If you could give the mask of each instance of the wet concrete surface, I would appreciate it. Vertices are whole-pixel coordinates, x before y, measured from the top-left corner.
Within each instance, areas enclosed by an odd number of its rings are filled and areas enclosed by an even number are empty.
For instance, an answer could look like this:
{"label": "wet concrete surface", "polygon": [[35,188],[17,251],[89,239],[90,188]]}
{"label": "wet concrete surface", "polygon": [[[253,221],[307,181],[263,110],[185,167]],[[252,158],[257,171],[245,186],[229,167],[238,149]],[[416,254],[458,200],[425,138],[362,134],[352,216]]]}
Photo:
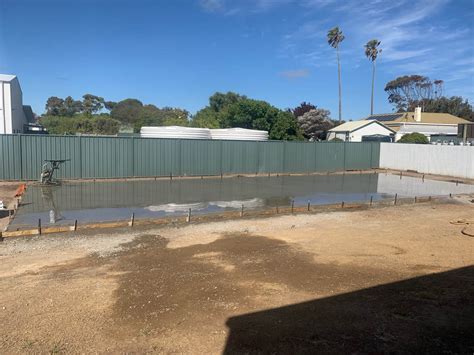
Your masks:
{"label": "wet concrete surface", "polygon": [[451,194],[474,193],[474,185],[466,185],[443,181],[439,181],[387,174],[328,175],[248,177],[160,180],[81,182],[66,182],[61,185],[48,187],[34,185],[30,186],[14,219],[9,226],[9,230],[36,227],[40,218],[43,226],[73,224],[75,220],[83,223],[112,221],[129,219],[133,212],[136,219],[145,218],[159,218],[169,216],[184,216],[190,208],[193,214],[203,214],[233,210],[240,210],[243,205],[245,210],[262,209],[279,206],[289,206],[293,200],[296,207],[306,205],[309,201],[313,205],[321,205],[339,203],[343,201],[347,203],[392,199],[396,193],[399,197],[430,196],[443,196]]}

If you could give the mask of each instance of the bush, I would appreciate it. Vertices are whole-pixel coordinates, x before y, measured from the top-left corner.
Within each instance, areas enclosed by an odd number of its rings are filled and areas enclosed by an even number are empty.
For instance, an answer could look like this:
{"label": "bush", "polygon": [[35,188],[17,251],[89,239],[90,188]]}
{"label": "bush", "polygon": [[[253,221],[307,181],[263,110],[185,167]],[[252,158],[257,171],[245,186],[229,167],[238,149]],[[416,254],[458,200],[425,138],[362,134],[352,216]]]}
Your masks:
{"label": "bush", "polygon": [[336,137],[330,140],[328,141],[330,142],[343,142],[345,141],[337,137]]}
{"label": "bush", "polygon": [[422,144],[428,144],[429,142],[428,138],[424,135],[420,133],[409,133],[411,134],[406,134],[397,142],[399,143],[403,143]]}
{"label": "bush", "polygon": [[40,118],[39,122],[47,129],[50,134],[65,135],[75,135],[76,133],[89,134],[111,135],[115,135],[118,133],[120,126],[120,122],[111,118],[108,114],[88,116],[80,114],[70,117],[68,116],[44,116]]}

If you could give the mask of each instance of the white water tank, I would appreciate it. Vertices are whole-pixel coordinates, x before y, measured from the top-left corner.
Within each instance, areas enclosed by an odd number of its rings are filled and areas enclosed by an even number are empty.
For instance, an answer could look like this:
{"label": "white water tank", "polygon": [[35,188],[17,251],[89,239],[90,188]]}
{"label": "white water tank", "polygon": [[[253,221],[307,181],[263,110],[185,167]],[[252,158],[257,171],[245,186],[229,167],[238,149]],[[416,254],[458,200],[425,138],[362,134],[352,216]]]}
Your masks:
{"label": "white water tank", "polygon": [[239,128],[230,128],[228,129],[211,129],[210,131],[212,139],[219,140],[235,140],[256,141],[264,141],[268,140],[268,132],[260,130],[254,130]]}
{"label": "white water tank", "polygon": [[204,128],[193,128],[177,126],[161,126],[157,127],[142,127],[140,133],[140,137],[153,138],[163,138],[186,139],[211,139],[210,129]]}
{"label": "white water tank", "polygon": [[198,128],[193,128],[177,126],[159,126],[155,127],[142,127],[140,133],[140,137],[151,138],[162,138],[185,139],[202,139],[225,140],[254,141],[264,141],[268,140],[268,132],[266,131],[245,129],[241,128],[218,129]]}

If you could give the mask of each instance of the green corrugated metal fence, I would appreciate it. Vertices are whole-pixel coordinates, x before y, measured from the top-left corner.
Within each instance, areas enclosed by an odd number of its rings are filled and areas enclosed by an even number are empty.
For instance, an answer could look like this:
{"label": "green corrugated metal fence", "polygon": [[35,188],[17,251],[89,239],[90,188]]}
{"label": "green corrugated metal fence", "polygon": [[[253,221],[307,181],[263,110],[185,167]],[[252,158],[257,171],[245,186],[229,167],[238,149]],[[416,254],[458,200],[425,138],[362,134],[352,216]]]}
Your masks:
{"label": "green corrugated metal fence", "polygon": [[165,176],[192,176],[229,174],[278,173],[303,173],[378,168],[380,146],[378,142],[349,143],[314,142],[290,142],[278,141],[258,142],[162,139],[129,137],[41,136],[36,135],[0,135],[0,180],[37,180],[44,159],[70,159],[58,172],[58,177],[70,179],[93,178],[146,177]]}

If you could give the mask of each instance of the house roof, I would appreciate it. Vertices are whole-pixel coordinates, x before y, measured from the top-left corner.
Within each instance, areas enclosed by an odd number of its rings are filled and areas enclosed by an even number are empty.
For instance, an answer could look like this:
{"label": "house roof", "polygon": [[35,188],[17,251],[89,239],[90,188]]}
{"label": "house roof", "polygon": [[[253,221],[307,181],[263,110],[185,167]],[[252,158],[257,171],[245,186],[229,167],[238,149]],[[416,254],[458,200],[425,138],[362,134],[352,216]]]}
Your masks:
{"label": "house roof", "polygon": [[359,120],[357,121],[350,121],[335,127],[329,130],[331,132],[352,132],[362,128],[371,124],[377,124],[382,126],[388,130],[394,132],[392,129],[379,122],[376,120]]}
{"label": "house roof", "polygon": [[448,113],[441,113],[421,112],[421,120],[422,121],[418,122],[414,120],[415,112],[402,112],[400,113],[378,114],[367,117],[366,120],[375,120],[383,122],[387,124],[394,123],[417,123],[440,124],[451,124],[468,123],[469,121],[463,119]]}
{"label": "house roof", "polygon": [[15,79],[17,77],[14,75],[4,74],[0,74],[0,81],[5,82],[9,82]]}

